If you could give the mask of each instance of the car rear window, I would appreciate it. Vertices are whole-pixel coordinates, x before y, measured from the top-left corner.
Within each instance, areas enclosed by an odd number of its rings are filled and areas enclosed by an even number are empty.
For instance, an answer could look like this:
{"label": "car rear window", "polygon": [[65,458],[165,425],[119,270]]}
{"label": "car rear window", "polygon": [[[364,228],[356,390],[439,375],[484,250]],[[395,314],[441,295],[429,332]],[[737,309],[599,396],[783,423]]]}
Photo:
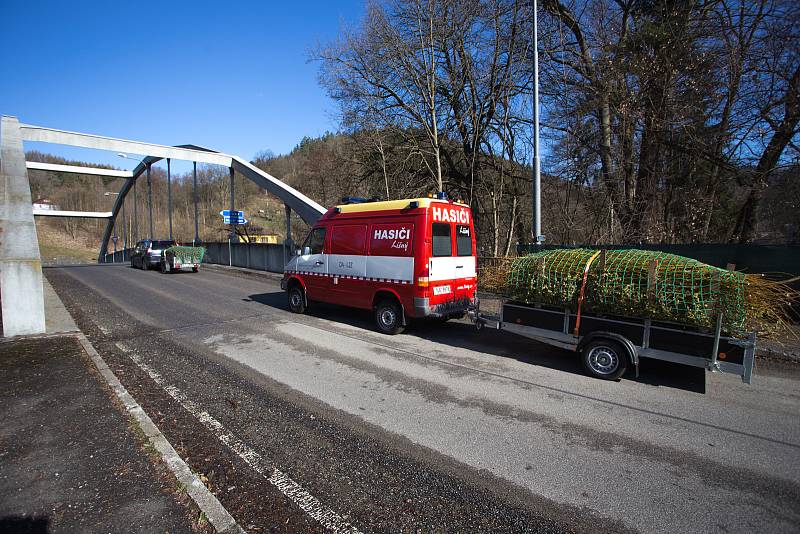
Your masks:
{"label": "car rear window", "polygon": [[152,250],[153,249],[160,250],[164,249],[169,248],[175,244],[175,242],[173,241],[163,240],[165,241],[153,241],[151,245]]}
{"label": "car rear window", "polygon": [[437,257],[448,256],[452,255],[451,225],[446,223],[432,223],[432,256]]}

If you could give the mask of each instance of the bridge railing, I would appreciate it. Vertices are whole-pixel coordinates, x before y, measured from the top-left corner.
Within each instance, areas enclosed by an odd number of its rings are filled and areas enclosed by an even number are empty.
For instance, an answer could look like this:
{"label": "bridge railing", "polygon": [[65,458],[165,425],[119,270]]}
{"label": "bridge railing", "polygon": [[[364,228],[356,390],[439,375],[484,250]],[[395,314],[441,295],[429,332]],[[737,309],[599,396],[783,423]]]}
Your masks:
{"label": "bridge railing", "polygon": [[227,265],[271,272],[282,273],[288,257],[288,249],[280,244],[237,243],[217,242],[215,243],[205,243],[206,251],[204,263]]}
{"label": "bridge railing", "polygon": [[[291,248],[280,244],[273,244],[213,242],[207,242],[202,245],[207,248],[203,263],[226,265],[278,273],[282,273],[285,265],[288,260],[288,255]],[[109,253],[104,256],[102,263],[124,263],[129,262],[132,249],[119,250],[115,253]]]}

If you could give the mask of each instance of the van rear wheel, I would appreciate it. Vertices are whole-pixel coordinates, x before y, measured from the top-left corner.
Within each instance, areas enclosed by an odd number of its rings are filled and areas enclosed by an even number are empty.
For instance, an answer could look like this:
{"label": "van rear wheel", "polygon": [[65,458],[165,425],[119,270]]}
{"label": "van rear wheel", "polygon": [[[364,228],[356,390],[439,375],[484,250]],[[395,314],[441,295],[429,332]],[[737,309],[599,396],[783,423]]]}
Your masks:
{"label": "van rear wheel", "polygon": [[378,330],[384,334],[393,335],[401,333],[404,329],[403,322],[403,314],[402,309],[398,303],[394,300],[386,299],[379,302],[375,309],[375,319]]}

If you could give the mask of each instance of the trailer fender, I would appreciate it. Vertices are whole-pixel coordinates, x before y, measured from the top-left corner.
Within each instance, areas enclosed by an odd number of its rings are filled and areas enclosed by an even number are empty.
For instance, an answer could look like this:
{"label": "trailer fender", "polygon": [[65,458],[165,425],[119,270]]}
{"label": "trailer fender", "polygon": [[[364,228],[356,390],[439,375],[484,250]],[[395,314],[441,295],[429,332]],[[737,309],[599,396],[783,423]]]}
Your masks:
{"label": "trailer fender", "polygon": [[604,331],[594,331],[584,336],[581,340],[576,348],[576,352],[580,352],[590,342],[597,339],[608,339],[613,340],[621,344],[625,349],[627,353],[629,363],[634,367],[637,379],[639,374],[639,355],[635,345],[627,338],[617,333]]}

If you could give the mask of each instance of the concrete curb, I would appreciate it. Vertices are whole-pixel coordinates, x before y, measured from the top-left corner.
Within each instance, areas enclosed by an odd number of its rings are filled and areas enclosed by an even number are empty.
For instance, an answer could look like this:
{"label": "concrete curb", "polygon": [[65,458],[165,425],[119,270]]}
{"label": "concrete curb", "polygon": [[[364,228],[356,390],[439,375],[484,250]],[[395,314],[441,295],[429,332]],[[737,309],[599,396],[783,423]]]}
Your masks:
{"label": "concrete curb", "polygon": [[194,475],[189,467],[182,459],[146,413],[129,393],[110,369],[83,333],[78,333],[76,336],[96,367],[118,398],[140,427],[154,448],[160,453],[163,460],[172,472],[180,484],[187,488],[187,492],[218,533],[223,534],[244,534],[245,532],[225,508],[200,480]]}

